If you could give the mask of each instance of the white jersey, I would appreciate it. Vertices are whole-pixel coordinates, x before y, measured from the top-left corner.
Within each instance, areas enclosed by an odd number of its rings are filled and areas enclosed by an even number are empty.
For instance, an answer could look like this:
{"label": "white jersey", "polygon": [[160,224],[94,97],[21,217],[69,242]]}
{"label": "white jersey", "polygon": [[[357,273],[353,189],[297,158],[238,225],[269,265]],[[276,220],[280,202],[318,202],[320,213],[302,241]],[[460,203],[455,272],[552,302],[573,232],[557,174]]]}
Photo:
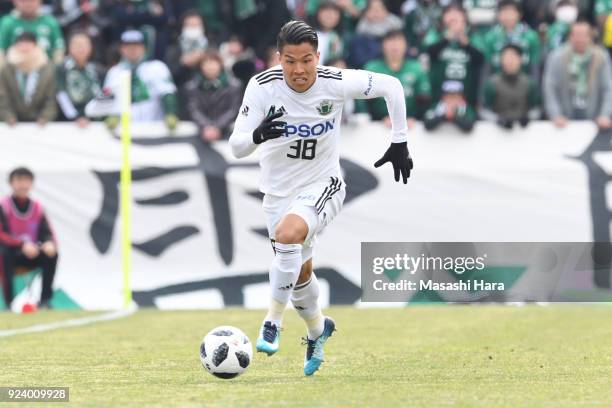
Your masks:
{"label": "white jersey", "polygon": [[[164,113],[161,99],[164,95],[175,93],[177,89],[172,80],[171,74],[165,63],[157,60],[141,62],[133,73],[132,84],[132,120],[136,122],[143,121],[155,121],[164,119]],[[123,61],[109,69],[103,86],[115,97],[110,101],[104,101],[92,100],[86,108],[86,114],[91,117],[117,115],[121,114],[122,74],[131,71],[130,67]]]}
{"label": "white jersey", "polygon": [[[260,190],[266,194],[285,197],[312,183],[328,181],[332,177],[341,178],[339,159],[339,141],[343,106],[346,100],[385,97],[392,122],[392,142],[405,142],[407,137],[406,112],[402,85],[395,77],[361,70],[341,70],[329,67],[317,66],[317,80],[307,91],[300,93],[291,89],[284,79],[281,67],[276,66],[255,76],[250,80],[229,142],[236,157],[245,157],[258,147],[261,171]],[[282,111],[284,115],[275,120],[287,122],[285,132],[280,138],[269,140],[259,145],[253,144],[252,133],[269,113]]]}

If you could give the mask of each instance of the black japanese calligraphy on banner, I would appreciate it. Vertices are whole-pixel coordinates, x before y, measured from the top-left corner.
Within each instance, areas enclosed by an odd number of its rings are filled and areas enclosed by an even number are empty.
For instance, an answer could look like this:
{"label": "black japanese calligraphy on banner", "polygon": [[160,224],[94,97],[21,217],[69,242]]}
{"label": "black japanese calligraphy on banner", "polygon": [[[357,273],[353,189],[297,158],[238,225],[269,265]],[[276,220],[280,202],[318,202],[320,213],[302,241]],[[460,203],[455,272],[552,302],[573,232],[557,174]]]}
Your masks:
{"label": "black japanese calligraphy on banner", "polygon": [[[234,255],[233,251],[235,244],[232,230],[237,227],[233,223],[229,203],[227,173],[232,167],[249,168],[256,168],[256,164],[231,164],[210,144],[202,143],[197,136],[177,140],[176,138],[135,139],[133,143],[145,146],[158,146],[166,144],[185,143],[193,148],[199,159],[199,165],[163,168],[157,167],[133,168],[132,183],[155,179],[170,174],[186,172],[199,172],[206,181],[202,186],[207,189],[207,193],[213,213],[213,226],[217,240],[217,252],[226,265],[231,265]],[[115,230],[118,226],[119,206],[119,171],[105,172],[93,171],[102,186],[103,198],[99,214],[91,224],[90,233],[93,243],[101,255],[109,251]],[[189,282],[157,289],[152,292],[136,292],[134,299],[143,305],[153,305],[152,294],[161,294],[168,295],[203,288],[213,287],[221,291],[226,305],[242,304],[240,290],[245,283],[267,281],[267,273],[254,273],[244,277],[219,278],[206,281]],[[133,249],[152,257],[160,257],[165,250],[200,232],[199,227],[192,225],[178,225],[143,242],[133,242]],[[345,205],[360,196],[376,188],[378,181],[371,172],[358,164],[346,159],[341,159],[341,167],[348,185]],[[332,268],[317,270],[322,277],[334,283],[330,299],[332,303],[351,304],[359,300],[360,289]],[[189,192],[182,190],[176,190],[156,197],[142,198],[135,197],[135,202],[141,206],[173,206],[189,200]],[[266,227],[253,229],[265,240],[269,240]],[[250,190],[243,193],[262,199],[262,194],[255,190]],[[226,291],[229,282],[232,290]]]}
{"label": "black japanese calligraphy on banner", "polygon": [[[344,128],[341,143],[341,165],[348,189],[343,211],[321,235],[316,247],[315,268],[320,277],[326,303],[357,303],[360,296],[359,252],[363,242],[609,242],[612,204],[612,132],[599,132],[591,123],[571,123],[565,130],[557,130],[548,122],[533,122],[527,128],[502,133],[493,125],[480,122],[468,139],[448,128],[431,135],[418,126],[411,129],[409,145],[415,160],[415,169],[408,185],[394,183],[391,168],[374,169],[372,165],[388,147],[388,129],[376,123]],[[242,306],[265,307],[267,288],[266,272],[272,257],[257,185],[259,172],[256,155],[236,161],[225,141],[205,145],[196,136],[196,127],[183,122],[173,136],[168,136],[162,124],[135,124],[132,151],[133,175],[132,194],[133,276],[134,297],[139,304],[167,308]],[[43,202],[59,241],[61,255],[55,285],[85,309],[121,308],[123,279],[121,269],[119,195],[120,142],[101,124],[95,123],[85,130],[77,130],[72,123],[57,123],[42,129],[25,123],[10,129],[0,124],[0,177],[6,177],[11,169],[25,164],[36,173],[34,196]],[[596,265],[585,284],[585,290],[610,287],[610,245],[594,245]],[[7,184],[0,184],[0,195],[9,193]],[[521,279],[530,279],[527,270]]]}

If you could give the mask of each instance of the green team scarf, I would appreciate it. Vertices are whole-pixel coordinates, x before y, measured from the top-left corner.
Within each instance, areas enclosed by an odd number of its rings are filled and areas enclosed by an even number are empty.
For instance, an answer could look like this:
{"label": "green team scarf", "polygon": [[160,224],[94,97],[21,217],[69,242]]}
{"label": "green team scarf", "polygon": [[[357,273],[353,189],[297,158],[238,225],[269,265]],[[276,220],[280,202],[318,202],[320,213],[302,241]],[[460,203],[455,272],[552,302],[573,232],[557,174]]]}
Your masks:
{"label": "green team scarf", "polygon": [[79,68],[73,58],[68,57],[64,65],[64,77],[60,79],[71,101],[77,105],[83,105],[92,99],[101,92],[100,85],[100,79],[96,70],[92,64],[86,64],[84,68]]}
{"label": "green team scarf", "polygon": [[589,89],[589,83],[588,79],[589,75],[589,65],[592,55],[591,48],[583,54],[578,54],[570,51],[570,57],[568,67],[568,69],[574,90],[575,94],[575,100],[579,103],[588,99]]}
{"label": "green team scarf", "polygon": [[132,64],[124,59],[121,63],[131,71],[131,99],[132,103],[136,103],[145,101],[150,99],[150,95],[147,87],[145,83],[139,76],[137,72],[140,65],[143,61],[141,61],[136,64]]}
{"label": "green team scarf", "polygon": [[199,74],[200,88],[204,91],[215,91],[228,85],[227,77],[225,73],[221,73],[219,77],[215,79],[207,79],[201,74]]}

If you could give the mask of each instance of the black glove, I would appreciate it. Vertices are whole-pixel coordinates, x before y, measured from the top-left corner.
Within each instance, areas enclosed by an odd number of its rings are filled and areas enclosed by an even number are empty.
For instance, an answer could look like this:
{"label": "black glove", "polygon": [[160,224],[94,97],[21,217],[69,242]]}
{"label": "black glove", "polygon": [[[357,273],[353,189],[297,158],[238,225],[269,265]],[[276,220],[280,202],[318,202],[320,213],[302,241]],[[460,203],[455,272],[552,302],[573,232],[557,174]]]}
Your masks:
{"label": "black glove", "polygon": [[253,132],[253,142],[256,144],[260,144],[268,140],[279,138],[285,131],[286,122],[282,121],[277,121],[273,120],[282,116],[283,112],[279,111],[271,115],[268,115],[262,122]]}
{"label": "black glove", "polygon": [[413,161],[408,151],[407,142],[403,142],[399,143],[392,143],[383,156],[383,157],[374,164],[375,168],[377,168],[388,162],[391,162],[393,167],[394,173],[395,181],[399,182],[401,173],[403,179],[403,183],[407,185],[407,180],[410,176],[410,173],[413,168]]}

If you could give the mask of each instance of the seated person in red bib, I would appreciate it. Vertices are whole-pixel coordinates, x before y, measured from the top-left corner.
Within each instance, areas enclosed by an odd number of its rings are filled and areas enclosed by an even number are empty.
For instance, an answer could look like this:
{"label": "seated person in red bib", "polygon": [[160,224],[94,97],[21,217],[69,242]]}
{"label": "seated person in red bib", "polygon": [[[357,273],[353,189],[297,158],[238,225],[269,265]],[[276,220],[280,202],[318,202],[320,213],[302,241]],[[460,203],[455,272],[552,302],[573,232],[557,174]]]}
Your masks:
{"label": "seated person in red bib", "polygon": [[52,295],[52,286],[58,258],[56,241],[42,206],[38,201],[28,197],[34,180],[34,175],[29,169],[21,167],[12,171],[9,176],[9,181],[12,191],[11,195],[0,198],[0,258],[2,262],[4,280],[2,281],[5,297],[5,301],[9,309],[14,297],[13,290],[13,278],[16,267],[41,268],[43,272],[42,291],[39,308],[48,308]]}

